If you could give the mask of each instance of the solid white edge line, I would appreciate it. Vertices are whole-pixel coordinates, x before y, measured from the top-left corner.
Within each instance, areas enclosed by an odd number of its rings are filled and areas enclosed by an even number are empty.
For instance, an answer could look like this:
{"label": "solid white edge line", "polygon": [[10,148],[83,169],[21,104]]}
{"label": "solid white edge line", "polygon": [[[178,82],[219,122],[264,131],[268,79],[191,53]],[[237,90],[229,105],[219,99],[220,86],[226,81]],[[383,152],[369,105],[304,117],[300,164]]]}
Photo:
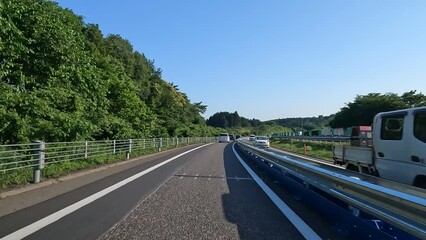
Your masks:
{"label": "solid white edge line", "polygon": [[272,191],[254,172],[244,161],[235,150],[235,142],[232,146],[233,151],[235,155],[239,161],[259,186],[268,196],[279,209],[288,219],[296,228],[303,236],[306,239],[316,239],[320,240],[321,239],[301,218]]}
{"label": "solid white edge line", "polygon": [[119,182],[111,186],[89,196],[75,203],[41,219],[8,235],[0,239],[3,240],[11,240],[22,239],[47,226],[75,211],[102,197],[115,190],[133,181],[154,170],[182,156],[191,152],[199,149],[206,146],[213,144],[214,143],[210,143],[195,148],[182,153],[171,158],[134,175]]}

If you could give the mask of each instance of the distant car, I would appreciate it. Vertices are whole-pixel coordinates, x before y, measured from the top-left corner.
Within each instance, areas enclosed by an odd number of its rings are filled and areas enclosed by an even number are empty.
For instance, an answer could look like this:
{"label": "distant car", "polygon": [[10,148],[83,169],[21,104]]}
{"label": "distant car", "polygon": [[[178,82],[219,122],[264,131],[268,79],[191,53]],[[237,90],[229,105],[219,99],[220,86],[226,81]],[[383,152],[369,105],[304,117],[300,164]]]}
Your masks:
{"label": "distant car", "polygon": [[236,139],[242,138],[241,137],[241,135],[236,135]]}
{"label": "distant car", "polygon": [[221,133],[219,136],[219,142],[225,142],[229,143],[230,141],[230,137],[228,133]]}
{"label": "distant car", "polygon": [[250,135],[249,137],[249,141],[253,141],[256,140],[256,136],[254,135]]}
{"label": "distant car", "polygon": [[255,146],[264,147],[269,148],[270,147],[270,143],[268,137],[264,136],[257,136],[254,143]]}
{"label": "distant car", "polygon": [[234,140],[235,140],[235,136],[232,134],[229,135],[231,141]]}

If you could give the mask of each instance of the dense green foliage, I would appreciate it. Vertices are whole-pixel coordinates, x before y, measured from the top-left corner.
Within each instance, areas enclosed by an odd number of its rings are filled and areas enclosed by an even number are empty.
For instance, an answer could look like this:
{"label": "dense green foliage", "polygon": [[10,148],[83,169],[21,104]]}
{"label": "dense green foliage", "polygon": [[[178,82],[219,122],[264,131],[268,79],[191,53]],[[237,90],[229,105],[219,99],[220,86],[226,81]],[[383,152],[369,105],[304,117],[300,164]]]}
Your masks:
{"label": "dense green foliage", "polygon": [[267,123],[271,122],[277,124],[281,126],[285,126],[291,128],[294,132],[306,130],[311,130],[324,127],[327,127],[330,120],[333,119],[334,115],[326,116],[320,115],[317,117],[307,117],[301,118],[303,117],[293,118],[287,118],[271,120],[266,122]]}
{"label": "dense green foliage", "polygon": [[260,120],[256,119],[250,119],[252,120],[242,117],[241,118],[236,110],[234,113],[224,112],[220,112],[216,113],[207,119],[207,125],[215,127],[224,128],[231,128],[250,127],[255,127],[261,125],[262,123]]}
{"label": "dense green foliage", "polygon": [[250,120],[239,116],[237,112],[232,113],[226,112],[220,112],[216,113],[207,120],[207,125],[223,128],[233,128],[235,132],[240,132],[245,135],[252,134],[266,134],[282,132],[295,132],[307,130],[319,129],[329,127],[336,128],[366,125],[371,125],[374,117],[377,113],[413,107],[426,106],[426,96],[421,93],[417,93],[416,89],[405,93],[400,96],[394,93],[388,93],[384,94],[376,93],[372,93],[365,95],[358,95],[353,102],[346,104],[338,113],[327,116],[319,115],[318,117],[294,118],[288,118],[276,119],[263,122],[259,120],[255,119]]}
{"label": "dense green foliage", "polygon": [[281,126],[271,121],[267,122],[263,122],[257,119],[249,119],[240,116],[236,110],[234,113],[224,112],[220,112],[216,113],[207,119],[207,125],[223,129],[227,129],[227,131],[234,134],[238,134],[242,135],[247,136],[251,134],[262,135],[269,135],[275,132],[286,132],[290,130],[286,127]]}
{"label": "dense green foliage", "polygon": [[328,117],[296,118],[279,119],[266,122],[240,117],[237,113],[219,112],[210,117],[207,122],[199,115],[205,112],[206,106],[201,103],[191,103],[186,94],[180,92],[177,86],[162,79],[162,70],[154,65],[154,61],[147,59],[145,55],[134,50],[130,42],[118,35],[104,36],[97,25],[84,23],[81,17],[76,15],[70,10],[59,7],[56,3],[46,0],[1,0],[0,8],[0,144],[29,142],[37,139],[47,141],[69,141],[87,139],[106,139],[181,136],[199,136],[214,135],[225,129],[233,129],[244,134],[253,133],[266,134],[273,131],[279,132],[279,127],[288,127],[295,131],[303,129],[308,130],[326,126],[329,121],[331,127],[345,127],[355,125],[369,125],[377,112],[386,111],[415,106],[426,106],[426,98],[423,94],[411,91],[399,96],[393,93],[385,94],[372,93],[365,96],[356,96],[354,103],[349,103],[336,114]]}
{"label": "dense green foliage", "polygon": [[130,42],[117,35],[103,36],[97,25],[84,23],[81,17],[76,15],[70,10],[59,7],[56,3],[45,0],[1,0],[0,6],[0,143],[18,143],[27,142],[37,139],[47,141],[70,141],[84,139],[136,138],[160,136],[202,136],[215,134],[216,129],[207,126],[200,114],[207,108],[201,103],[191,103],[187,96],[174,85],[162,79],[161,69],[154,67],[154,61],[148,59],[142,54],[134,50]]}
{"label": "dense green foliage", "polygon": [[330,123],[330,127],[345,127],[365,125],[371,125],[374,117],[377,113],[413,107],[426,106],[426,96],[421,93],[417,93],[415,89],[414,90],[404,93],[400,96],[394,93],[388,93],[384,94],[376,93],[372,93],[365,95],[358,95],[353,102],[349,103],[338,112]]}

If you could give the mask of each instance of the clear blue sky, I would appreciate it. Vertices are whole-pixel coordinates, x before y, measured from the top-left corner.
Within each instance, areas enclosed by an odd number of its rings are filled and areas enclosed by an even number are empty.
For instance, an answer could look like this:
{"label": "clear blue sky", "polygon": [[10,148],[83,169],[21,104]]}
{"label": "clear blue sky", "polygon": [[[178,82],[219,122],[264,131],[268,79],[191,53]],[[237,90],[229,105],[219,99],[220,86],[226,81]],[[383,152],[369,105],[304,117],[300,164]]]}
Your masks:
{"label": "clear blue sky", "polygon": [[178,85],[182,92],[186,93],[192,102],[202,102],[208,106],[205,118],[219,111],[238,112],[241,116],[263,120],[290,117],[305,117],[334,114],[347,103],[353,101],[356,95],[363,95],[373,92],[385,93],[392,92],[400,94],[410,90],[416,90],[426,94],[426,0],[359,0],[353,1],[331,0],[278,0],[274,1],[242,0],[105,0],[99,1],[77,0],[60,0],[58,5],[72,9],[75,13],[84,17],[85,22],[98,24],[104,35],[118,34],[130,41],[136,50],[143,53],[163,70],[163,79]]}

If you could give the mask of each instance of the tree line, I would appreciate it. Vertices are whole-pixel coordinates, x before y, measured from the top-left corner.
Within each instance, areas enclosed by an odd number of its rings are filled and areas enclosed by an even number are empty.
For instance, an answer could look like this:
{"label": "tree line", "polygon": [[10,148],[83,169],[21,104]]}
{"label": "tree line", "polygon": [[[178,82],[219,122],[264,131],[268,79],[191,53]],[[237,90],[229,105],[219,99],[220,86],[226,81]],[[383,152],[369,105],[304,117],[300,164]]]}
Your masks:
{"label": "tree line", "polygon": [[147,58],[144,54],[134,50],[132,44],[127,40],[116,34],[104,36],[97,25],[85,23],[81,17],[51,1],[43,0],[1,0],[0,6],[0,143],[23,143],[35,140],[54,141],[70,141],[86,139],[114,139],[175,136],[203,136],[215,134],[218,130],[207,125],[201,115],[207,108],[201,102],[192,104],[185,93],[181,92],[177,86],[162,79],[161,68],[156,67],[154,61]]}
{"label": "tree line", "polygon": [[220,128],[232,128],[251,127],[255,127],[261,125],[262,123],[260,120],[256,119],[248,119],[244,117],[239,116],[238,112],[236,111],[232,113],[224,111],[223,112],[219,112],[214,114],[207,119],[206,121],[207,125]]}
{"label": "tree line", "polygon": [[299,118],[287,118],[271,120],[265,123],[272,122],[282,126],[289,127],[294,131],[319,129],[328,127],[335,128],[342,128],[354,126],[372,125],[374,117],[377,113],[402,109],[406,108],[426,106],[426,97],[423,93],[412,90],[399,95],[395,93],[387,93],[383,94],[379,93],[370,93],[366,95],[357,95],[353,102],[346,103],[337,113],[326,116],[321,115],[317,117]]}
{"label": "tree line", "polygon": [[412,90],[401,94],[401,96],[395,93],[387,93],[383,94],[377,93],[370,93],[366,95],[357,95],[353,102],[348,103],[338,111],[328,125],[333,128],[357,126],[368,125],[372,125],[374,117],[377,113],[407,108],[426,106],[426,97],[423,93]]}
{"label": "tree line", "polygon": [[[211,126],[223,128],[232,128],[237,129],[242,127],[250,128],[244,133],[254,133],[259,132],[264,133],[296,131],[319,129],[328,127],[337,128],[342,128],[354,126],[371,125],[374,117],[377,113],[407,108],[415,107],[426,106],[426,97],[423,93],[412,90],[399,95],[395,93],[370,93],[366,95],[357,95],[353,102],[348,103],[335,114],[328,116],[319,115],[318,117],[307,117],[285,118],[275,119],[263,122],[256,119],[249,119],[239,116],[237,111],[233,113],[225,112],[220,112],[216,113],[207,120],[207,124]],[[278,126],[284,127],[285,129],[279,128]]]}
{"label": "tree line", "polygon": [[311,130],[328,126],[331,119],[333,119],[334,115],[326,116],[320,115],[317,117],[302,117],[284,118],[276,119],[267,121],[266,123],[270,122],[281,126],[285,126],[292,129],[296,132],[296,131]]}
{"label": "tree line", "polygon": [[354,102],[348,103],[333,115],[308,118],[291,118],[279,119],[263,122],[257,119],[249,119],[239,116],[237,112],[218,112],[205,121],[201,114],[205,112],[207,107],[200,102],[192,103],[186,94],[180,91],[177,85],[165,81],[162,77],[162,70],[156,66],[154,61],[147,58],[144,54],[134,50],[132,44],[127,40],[116,34],[104,36],[97,25],[85,23],[81,17],[51,1],[45,0],[1,0],[0,8],[0,144],[23,143],[35,140],[54,141],[71,141],[87,139],[112,139],[177,136],[198,136],[215,135],[223,128],[246,128],[245,133],[254,132],[264,132],[284,126],[297,130],[302,128],[307,130],[329,126],[334,128],[361,125],[371,125],[374,115],[379,112],[426,105],[426,96],[414,90],[405,93],[400,96],[394,93],[374,93],[356,96]]}

